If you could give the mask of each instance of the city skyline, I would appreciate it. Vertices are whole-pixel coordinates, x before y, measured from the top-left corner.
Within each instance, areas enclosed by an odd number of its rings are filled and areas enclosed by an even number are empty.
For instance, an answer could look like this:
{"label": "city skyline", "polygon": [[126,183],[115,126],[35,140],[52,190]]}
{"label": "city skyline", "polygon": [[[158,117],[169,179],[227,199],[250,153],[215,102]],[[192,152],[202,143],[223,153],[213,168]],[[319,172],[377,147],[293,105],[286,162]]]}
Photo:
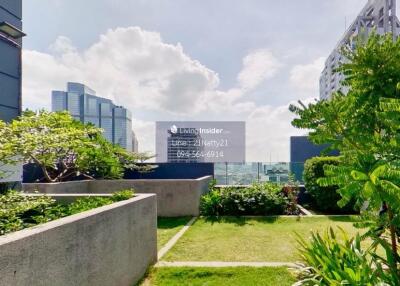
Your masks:
{"label": "city skyline", "polygon": [[81,83],[68,82],[66,91],[52,91],[52,111],[68,111],[74,119],[78,120],[84,123],[90,123],[104,130],[103,136],[110,142],[118,145],[130,151],[137,150],[137,142],[136,137],[132,128],[132,116],[131,112],[122,106],[115,105],[111,100],[103,98],[97,95],[95,91],[89,87]]}
{"label": "city skyline", "polygon": [[[319,97],[319,76],[327,57],[345,31],[346,23],[354,20],[367,1],[362,0],[338,1],[287,1],[282,3],[249,1],[245,3],[221,1],[214,5],[209,0],[195,5],[196,15],[189,4],[179,1],[172,5],[161,5],[159,1],[123,1],[128,9],[121,10],[116,2],[104,0],[98,1],[39,1],[33,0],[25,4],[25,22],[32,37],[26,39],[24,54],[24,106],[32,108],[49,107],[48,90],[59,89],[61,84],[68,80],[84,82],[115,103],[127,106],[134,115],[133,120],[142,151],[155,152],[154,140],[155,120],[243,120],[247,122],[247,159],[251,161],[260,160],[289,161],[289,136],[306,134],[290,126],[292,116],[287,109],[288,105],[299,98],[307,102]],[[76,6],[82,14],[91,11],[92,17],[101,18],[101,11],[113,11],[107,21],[98,21],[97,25],[80,25],[78,30],[74,23]],[[33,5],[41,8],[41,22],[50,24],[57,19],[57,29],[51,28],[44,34],[38,27],[35,15],[31,13]],[[214,26],[202,25],[201,16]],[[303,15],[301,21],[296,20],[297,15]],[[210,49],[200,43],[209,43]],[[291,33],[295,28],[302,32]],[[100,9],[89,10],[94,5]],[[178,12],[183,18],[175,17]],[[182,26],[180,21],[185,21],[186,25]],[[208,13],[212,7],[214,13]]]}

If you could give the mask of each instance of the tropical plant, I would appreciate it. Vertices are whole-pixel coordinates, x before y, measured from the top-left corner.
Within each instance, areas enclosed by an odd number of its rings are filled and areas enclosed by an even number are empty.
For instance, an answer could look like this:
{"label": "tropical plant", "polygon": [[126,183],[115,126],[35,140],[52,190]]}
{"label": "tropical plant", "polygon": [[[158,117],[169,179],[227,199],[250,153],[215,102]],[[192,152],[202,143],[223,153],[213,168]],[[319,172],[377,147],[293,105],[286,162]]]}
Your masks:
{"label": "tropical plant", "polygon": [[[330,148],[340,150],[339,165],[324,165],[325,177],[318,180],[319,184],[323,186],[338,185],[341,198],[339,206],[344,206],[354,199],[357,205],[362,207],[362,214],[365,218],[370,228],[369,233],[373,239],[381,243],[386,240],[385,233],[389,233],[389,242],[391,246],[391,255],[394,259],[387,258],[393,269],[397,269],[397,263],[399,259],[397,246],[398,232],[400,225],[400,143],[399,139],[400,97],[400,39],[394,41],[391,35],[383,36],[373,35],[365,42],[359,41],[355,50],[344,50],[343,54],[347,61],[338,70],[346,76],[342,84],[347,87],[348,91],[346,95],[338,91],[331,99],[312,103],[307,106],[301,103],[297,106],[292,105],[289,109],[298,116],[292,123],[296,127],[311,130],[309,137],[315,144],[330,144]],[[375,236],[379,229],[381,236]]]}
{"label": "tropical plant", "polygon": [[306,264],[299,272],[300,281],[294,285],[304,285],[313,286],[317,285],[326,286],[336,286],[349,285],[370,286],[399,285],[399,278],[388,273],[380,259],[371,255],[371,249],[363,249],[362,244],[362,237],[358,234],[353,238],[349,238],[343,230],[339,228],[340,236],[336,235],[332,228],[331,228],[322,235],[318,233],[312,233],[310,241],[306,241],[300,236],[298,236],[299,250],[303,260]]}

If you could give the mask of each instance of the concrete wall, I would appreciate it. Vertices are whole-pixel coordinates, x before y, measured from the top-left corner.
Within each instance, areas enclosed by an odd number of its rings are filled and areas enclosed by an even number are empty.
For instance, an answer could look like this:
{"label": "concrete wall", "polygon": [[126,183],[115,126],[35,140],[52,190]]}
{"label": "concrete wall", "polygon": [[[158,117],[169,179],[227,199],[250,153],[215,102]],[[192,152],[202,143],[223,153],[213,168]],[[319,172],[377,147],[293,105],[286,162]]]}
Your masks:
{"label": "concrete wall", "polygon": [[157,260],[157,239],[156,200],[155,195],[139,195],[133,199],[117,203],[34,227],[0,237],[0,286],[93,286],[132,286],[144,275],[147,268]]}
{"label": "concrete wall", "polygon": [[23,191],[30,193],[37,191],[41,193],[54,194],[71,194],[75,193],[80,194],[84,193],[99,194],[106,194],[132,188],[138,193],[153,193],[157,194],[157,204],[158,216],[165,217],[190,216],[195,216],[199,215],[200,197],[208,191],[208,184],[213,177],[210,176],[197,179],[171,180],[106,180],[84,181],[47,184],[43,183],[23,184]]}

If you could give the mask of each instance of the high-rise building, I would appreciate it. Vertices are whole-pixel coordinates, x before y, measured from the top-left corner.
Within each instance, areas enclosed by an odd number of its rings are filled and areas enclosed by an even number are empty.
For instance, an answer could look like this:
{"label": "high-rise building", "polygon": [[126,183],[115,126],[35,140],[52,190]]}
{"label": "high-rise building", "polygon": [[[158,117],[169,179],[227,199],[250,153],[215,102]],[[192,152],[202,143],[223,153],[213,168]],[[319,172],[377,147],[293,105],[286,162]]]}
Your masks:
{"label": "high-rise building", "polygon": [[[8,122],[21,114],[21,65],[22,67],[21,59],[22,37],[26,35],[22,32],[22,0],[0,0],[0,120]],[[7,187],[16,188],[15,183],[19,184],[22,176],[22,167],[19,163],[17,166],[3,166],[0,161],[0,167],[4,177],[0,179],[0,183],[6,183]]]}
{"label": "high-rise building", "polygon": [[133,152],[138,153],[139,151],[139,143],[135,132],[133,130],[132,132],[132,148]]}
{"label": "high-rise building", "polygon": [[200,134],[196,128],[177,128],[174,124],[168,132],[169,133],[167,145],[167,162],[172,163],[199,163],[204,162],[204,157],[201,156],[201,154],[204,149],[199,143],[202,138]]}
{"label": "high-rise building", "polygon": [[76,119],[84,123],[91,123],[104,130],[103,135],[108,141],[119,145],[129,151],[133,151],[132,140],[132,117],[130,111],[123,107],[114,105],[111,100],[96,96],[96,92],[83,84],[69,82],[67,85],[67,91],[52,91],[52,111],[58,111],[67,110]]}
{"label": "high-rise building", "polygon": [[340,73],[335,73],[335,69],[339,67],[340,63],[345,62],[346,59],[342,55],[341,51],[343,47],[349,47],[350,49],[354,49],[357,36],[361,35],[368,36],[373,30],[378,34],[392,33],[394,38],[398,37],[400,30],[400,23],[396,15],[396,0],[368,0],[368,2],[357,17],[355,21],[350,25],[325,63],[325,67],[320,78],[320,99],[329,99],[334,92],[341,91],[346,94],[347,92],[346,88],[341,85],[341,81],[344,79],[344,75]]}
{"label": "high-rise building", "polygon": [[22,31],[22,0],[0,0],[0,120],[10,121],[14,118],[20,115],[21,109],[21,59],[22,37],[25,35]]}

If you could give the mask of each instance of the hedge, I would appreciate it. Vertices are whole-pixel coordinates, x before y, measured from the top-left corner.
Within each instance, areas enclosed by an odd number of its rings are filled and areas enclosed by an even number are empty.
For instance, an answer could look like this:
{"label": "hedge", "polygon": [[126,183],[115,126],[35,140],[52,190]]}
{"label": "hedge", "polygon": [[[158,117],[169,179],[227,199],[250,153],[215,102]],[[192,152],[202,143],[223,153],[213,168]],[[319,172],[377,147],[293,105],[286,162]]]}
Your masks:
{"label": "hedge", "polygon": [[257,216],[272,215],[295,214],[299,213],[295,203],[291,200],[291,196],[287,192],[287,188],[283,190],[282,185],[270,183],[264,183],[260,184],[255,184],[249,187],[224,187],[219,189],[217,188],[211,187],[211,191],[202,197],[200,209],[202,215],[207,216],[232,216],[253,215]]}
{"label": "hedge", "polygon": [[315,157],[310,159],[305,162],[303,176],[307,193],[309,193],[312,199],[312,203],[313,207],[317,210],[325,213],[340,214],[347,214],[354,213],[354,203],[350,203],[343,208],[340,208],[337,203],[341,198],[340,194],[337,193],[338,188],[337,186],[323,187],[318,184],[317,181],[319,178],[324,177],[324,165],[338,165],[339,161],[339,157]]}

